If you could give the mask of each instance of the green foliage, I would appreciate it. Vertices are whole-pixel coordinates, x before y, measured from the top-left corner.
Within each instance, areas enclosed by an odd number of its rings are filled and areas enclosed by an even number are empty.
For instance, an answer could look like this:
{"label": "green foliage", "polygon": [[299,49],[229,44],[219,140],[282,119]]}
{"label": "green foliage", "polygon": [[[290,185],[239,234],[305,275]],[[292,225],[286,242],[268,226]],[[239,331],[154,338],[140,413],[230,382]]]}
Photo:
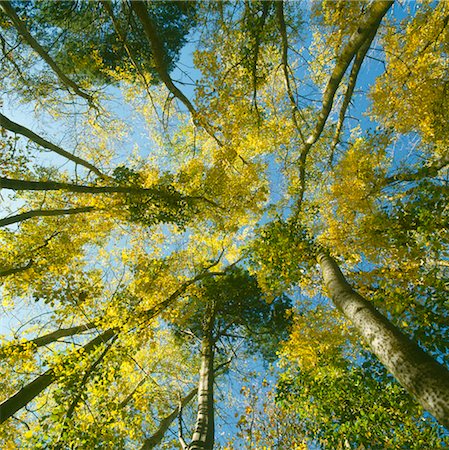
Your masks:
{"label": "green foliage", "polygon": [[[115,74],[126,73],[135,81],[138,76],[138,71],[129,57],[123,41],[116,31],[111,18],[99,2],[82,1],[49,1],[13,2],[14,7],[26,17],[29,27],[44,47],[50,49],[50,53],[66,74],[73,75],[80,79],[101,84],[119,81]],[[179,52],[186,42],[186,36],[195,24],[195,2],[151,2],[148,9],[150,17],[154,20],[164,46],[166,64],[169,72],[173,69],[179,57]],[[152,51],[147,41],[141,23],[135,19],[125,3],[121,2],[110,2],[116,22],[121,30],[127,46],[134,59],[148,76],[150,83],[155,84],[160,82],[157,72],[152,61]]]}
{"label": "green foliage", "polygon": [[249,256],[253,269],[257,274],[259,282],[263,288],[274,293],[280,292],[304,280],[314,260],[317,248],[309,232],[301,224],[289,220],[285,221],[280,219],[271,222],[259,229],[257,238],[252,242],[249,248]]}
{"label": "green foliage", "polygon": [[267,361],[272,361],[276,358],[276,354],[280,342],[287,339],[291,323],[291,299],[283,294],[269,302],[258,285],[256,279],[245,270],[237,267],[227,271],[225,275],[206,279],[201,283],[196,297],[187,299],[182,315],[184,319],[176,326],[189,328],[195,335],[202,336],[204,316],[207,308],[213,308],[215,317],[213,334],[217,340],[222,336],[240,336],[246,338],[246,346],[250,353],[260,353]]}
{"label": "green foliage", "polygon": [[169,223],[176,224],[179,228],[184,228],[198,210],[194,202],[176,191],[175,187],[171,183],[172,178],[169,174],[164,178],[159,183],[144,191],[142,184],[142,178],[140,174],[132,169],[124,166],[117,166],[113,172],[113,176],[119,185],[137,190],[142,188],[142,192],[133,192],[125,194],[125,206],[128,211],[130,221],[138,223],[148,227],[161,223]]}

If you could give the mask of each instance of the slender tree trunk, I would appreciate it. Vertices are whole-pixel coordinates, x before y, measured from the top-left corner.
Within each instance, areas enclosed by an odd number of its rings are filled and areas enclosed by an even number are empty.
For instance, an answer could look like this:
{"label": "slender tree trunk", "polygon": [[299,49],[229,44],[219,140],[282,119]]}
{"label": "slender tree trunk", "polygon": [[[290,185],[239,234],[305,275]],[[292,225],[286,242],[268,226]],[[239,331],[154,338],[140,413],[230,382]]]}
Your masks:
{"label": "slender tree trunk", "polygon": [[176,418],[180,414],[180,409],[185,407],[193,398],[197,392],[197,388],[194,388],[184,397],[180,400],[180,404],[167,416],[161,420],[159,427],[156,431],[152,436],[145,440],[141,450],[150,450],[154,448],[160,444],[167,431]]}
{"label": "slender tree trunk", "polygon": [[1,227],[21,222],[34,217],[52,217],[66,215],[72,215],[89,212],[93,211],[95,208],[91,206],[86,206],[88,207],[84,207],[65,209],[41,210],[33,210],[5,218],[0,220],[0,227]]}
{"label": "slender tree trunk", "polygon": [[449,370],[424,352],[416,343],[412,341],[375,309],[372,304],[352,289],[345,278],[334,259],[325,254],[320,254],[317,259],[321,267],[324,282],[335,305],[352,323],[363,337],[375,354],[388,370],[407,391],[416,398],[418,402],[444,426],[449,429]]}
{"label": "slender tree trunk", "polygon": [[[0,422],[1,424],[30,402],[57,379],[53,369],[49,369],[44,373],[20,389],[17,393],[10,397],[0,404]],[[111,339],[116,335],[117,331],[113,329],[109,329],[104,332],[86,344],[83,348],[85,353],[89,353],[101,344],[105,343]]]}
{"label": "slender tree trunk", "polygon": [[101,178],[109,178],[102,173],[99,169],[87,161],[67,151],[38,135],[31,130],[17,123],[12,121],[4,115],[0,113],[0,126],[16,134],[19,134],[34,142],[40,146],[52,151],[70,160],[79,165],[83,166],[97,175]]}
{"label": "slender tree trunk", "polygon": [[5,0],[0,2],[0,7],[13,23],[17,31],[32,48],[37,53],[41,56],[44,61],[48,64],[58,77],[61,82],[66,86],[72,89],[78,95],[86,99],[90,105],[93,101],[91,96],[83,91],[76,83],[65,75],[56,63],[38,42],[34,38],[27,29],[24,22],[20,19],[9,1]]}
{"label": "slender tree trunk", "polygon": [[198,387],[198,409],[196,422],[191,442],[187,449],[191,450],[212,450],[214,445],[214,395],[213,391],[214,385],[214,347],[213,332],[214,314],[211,312],[207,313],[207,323],[202,340],[200,377]]}

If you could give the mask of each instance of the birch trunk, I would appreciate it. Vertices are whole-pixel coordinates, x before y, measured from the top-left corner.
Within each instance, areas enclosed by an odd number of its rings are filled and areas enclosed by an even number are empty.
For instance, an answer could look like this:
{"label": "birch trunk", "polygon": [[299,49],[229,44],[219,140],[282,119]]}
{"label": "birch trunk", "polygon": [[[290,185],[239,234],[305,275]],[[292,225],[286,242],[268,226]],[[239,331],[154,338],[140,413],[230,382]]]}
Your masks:
{"label": "birch trunk", "polygon": [[352,323],[368,344],[373,352],[387,369],[408,392],[415,397],[417,401],[443,425],[449,429],[449,370],[424,352],[416,343],[412,341],[375,309],[372,304],[352,289],[345,278],[334,259],[328,255],[320,254],[317,259],[321,267],[324,282],[335,305]]}

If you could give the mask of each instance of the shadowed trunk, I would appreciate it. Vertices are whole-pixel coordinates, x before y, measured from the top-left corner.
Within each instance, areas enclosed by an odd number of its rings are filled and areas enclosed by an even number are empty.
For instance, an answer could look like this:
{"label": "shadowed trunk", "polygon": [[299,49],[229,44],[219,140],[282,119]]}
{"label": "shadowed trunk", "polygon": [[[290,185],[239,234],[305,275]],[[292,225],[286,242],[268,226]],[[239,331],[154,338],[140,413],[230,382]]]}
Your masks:
{"label": "shadowed trunk", "polygon": [[449,370],[424,352],[416,343],[412,341],[375,309],[373,305],[350,287],[334,259],[325,254],[320,254],[317,258],[322,270],[323,279],[329,293],[335,305],[352,323],[368,344],[373,352],[387,369],[408,392],[416,398],[418,402],[444,426],[449,429]]}

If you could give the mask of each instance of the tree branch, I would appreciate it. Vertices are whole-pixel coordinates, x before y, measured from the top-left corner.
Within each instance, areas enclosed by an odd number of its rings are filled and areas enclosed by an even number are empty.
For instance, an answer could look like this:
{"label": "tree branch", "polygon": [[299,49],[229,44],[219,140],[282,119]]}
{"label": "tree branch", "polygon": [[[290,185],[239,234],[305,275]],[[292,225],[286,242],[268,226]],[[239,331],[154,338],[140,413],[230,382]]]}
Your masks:
{"label": "tree branch", "polygon": [[[154,23],[148,14],[145,2],[134,1],[130,1],[130,6],[138,17],[144,29],[146,35],[151,47],[156,71],[161,79],[173,96],[183,103],[190,113],[195,124],[201,126],[215,141],[220,148],[224,145],[218,137],[217,137],[213,128],[206,120],[199,116],[192,103],[174,83],[169,74],[167,68],[165,51],[164,46],[158,35],[156,27]],[[246,160],[234,150],[234,154],[245,164],[248,164]]]}
{"label": "tree branch", "polygon": [[97,326],[95,323],[91,322],[83,325],[80,325],[68,328],[63,328],[54,331],[47,334],[31,340],[24,342],[25,343],[9,344],[6,345],[2,348],[0,348],[0,358],[4,358],[8,352],[12,350],[30,347],[33,349],[37,349],[38,348],[52,343],[63,337],[73,336],[87,331],[91,330]]}
{"label": "tree branch", "polygon": [[384,179],[381,183],[385,186],[395,183],[406,181],[418,181],[424,178],[429,177],[433,177],[437,175],[439,171],[443,169],[449,165],[449,156],[447,153],[437,161],[430,165],[424,166],[413,172],[408,171],[400,173],[397,173]]}
{"label": "tree branch", "polygon": [[19,273],[26,270],[30,268],[34,262],[33,259],[30,259],[26,265],[0,271],[0,278]]}
{"label": "tree branch", "polygon": [[[4,422],[19,410],[25,406],[40,394],[44,390],[58,378],[52,368],[50,368],[43,374],[39,376],[31,382],[22,387],[20,390],[0,404],[0,424]],[[105,343],[117,334],[117,330],[109,329],[104,332],[83,346],[84,353],[89,353],[102,343]]]}
{"label": "tree branch", "polygon": [[336,129],[330,149],[330,154],[329,161],[330,165],[332,167],[335,150],[340,141],[340,136],[343,126],[347,109],[351,101],[356,84],[358,75],[365,57],[376,34],[375,30],[367,39],[360,48],[356,55],[354,62],[352,66],[350,76],[340,111]]}
{"label": "tree branch", "polygon": [[70,160],[75,163],[85,167],[97,175],[104,179],[109,178],[93,165],[87,161],[75,155],[48,141],[27,128],[19,124],[12,121],[2,114],[0,112],[0,126],[16,134],[19,134],[26,137],[37,144],[54,152]]}
{"label": "tree branch", "polygon": [[194,397],[197,393],[197,388],[195,387],[184,397],[180,400],[179,404],[169,415],[162,419],[157,430],[150,437],[145,440],[143,446],[142,444],[141,450],[150,450],[154,448],[160,444],[165,434],[173,422],[180,413],[181,409],[185,407]]}
{"label": "tree branch", "polygon": [[117,193],[143,195],[148,195],[161,200],[167,201],[169,198],[178,200],[195,201],[202,201],[218,208],[223,209],[220,205],[202,196],[193,196],[183,195],[176,191],[168,193],[163,192],[158,188],[145,188],[125,186],[95,186],[79,185],[68,183],[64,183],[52,181],[33,181],[13,179],[4,177],[0,177],[0,188],[10,189],[16,191],[55,191],[62,190],[70,192],[92,194],[106,194]]}
{"label": "tree branch", "polygon": [[346,71],[352,60],[362,46],[368,39],[373,38],[380,24],[382,19],[394,2],[393,0],[383,1],[373,1],[370,9],[362,19],[358,28],[351,36],[338,57],[333,71],[323,94],[322,103],[322,107],[315,125],[315,127],[307,139],[303,147],[299,157],[299,164],[300,188],[296,207],[299,212],[304,196],[306,185],[306,162],[308,154],[311,148],[320,137],[332,108],[335,94]]}
{"label": "tree branch", "polygon": [[87,100],[89,104],[93,104],[93,100],[92,96],[86,93],[73,81],[64,74],[56,63],[38,42],[34,38],[27,29],[24,22],[18,17],[14,9],[9,1],[4,0],[0,2],[0,6],[13,23],[18,32],[36,53],[38,53],[44,61],[48,64],[58,77],[61,82],[68,87],[72,88],[77,95]]}
{"label": "tree branch", "polygon": [[67,215],[71,215],[89,212],[94,210],[94,207],[82,207],[78,208],[66,209],[42,210],[33,210],[23,213],[5,218],[0,220],[0,227],[1,227],[24,221],[30,218],[37,217],[49,217]]}

